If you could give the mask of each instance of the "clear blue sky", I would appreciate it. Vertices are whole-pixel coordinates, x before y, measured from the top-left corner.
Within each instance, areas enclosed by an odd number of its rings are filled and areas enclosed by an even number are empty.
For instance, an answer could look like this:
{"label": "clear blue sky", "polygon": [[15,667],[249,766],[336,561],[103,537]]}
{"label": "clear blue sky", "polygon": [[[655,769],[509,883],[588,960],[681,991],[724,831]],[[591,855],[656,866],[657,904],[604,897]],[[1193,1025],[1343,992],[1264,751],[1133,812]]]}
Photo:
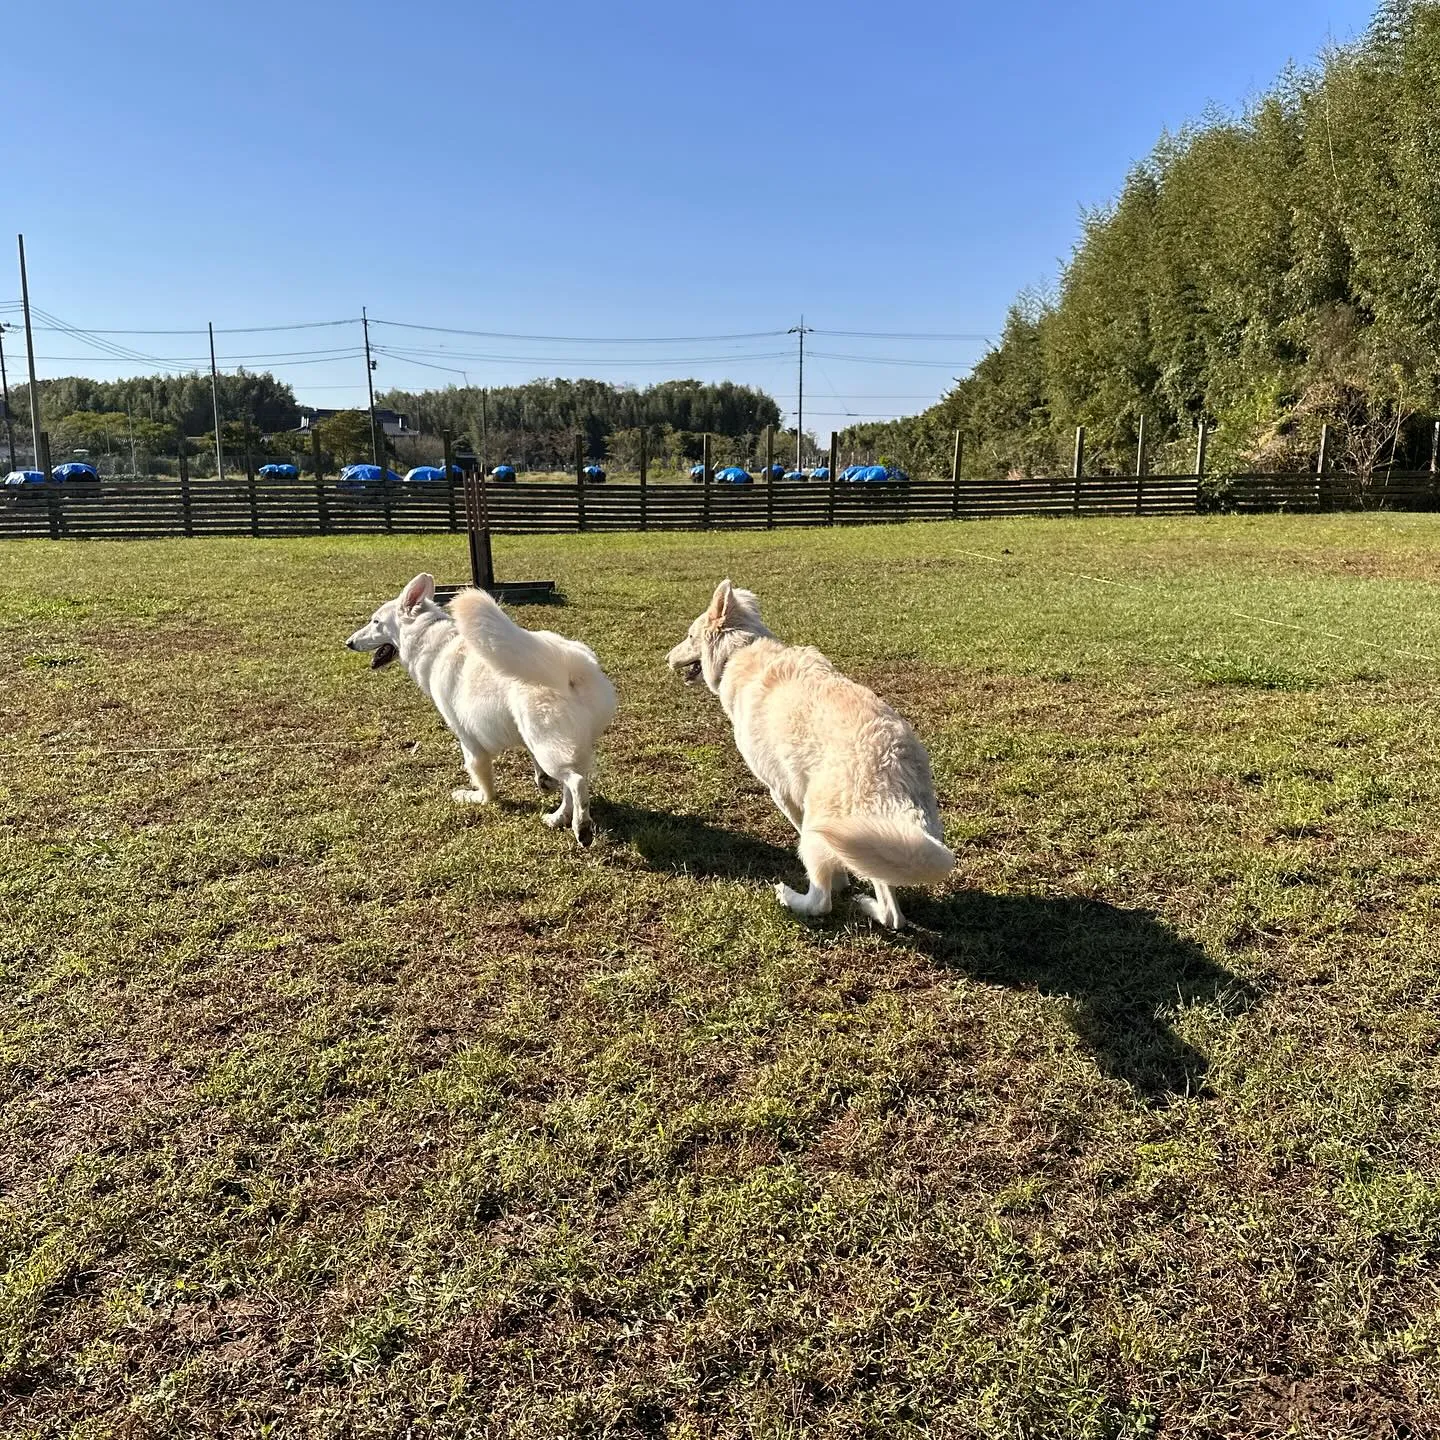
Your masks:
{"label": "clear blue sky", "polygon": [[[519,334],[576,337],[672,337],[776,331],[804,319],[823,330],[994,335],[1018,290],[1052,282],[1075,240],[1081,209],[1105,202],[1162,132],[1263,90],[1289,60],[1308,64],[1328,41],[1350,39],[1368,23],[1372,0],[1119,0],[1081,5],[1051,0],[658,4],[431,0],[404,7],[369,3],[58,3],[12,6],[3,25],[12,122],[0,184],[9,260],[0,261],[0,305],[19,298],[13,232],[25,231],[34,303],[87,330],[223,329],[358,317]],[[381,356],[379,385],[500,384],[551,373],[643,382],[679,374],[757,382],[794,407],[794,337],[636,345],[487,339],[378,327]],[[813,335],[807,375],[807,429],[921,409],[984,352],[982,340],[886,340]],[[218,337],[223,367],[275,368],[311,404],[364,403],[357,326]],[[145,373],[153,364],[104,360],[93,344],[50,331],[39,335],[40,375]],[[204,355],[204,335],[108,336],[108,343],[181,362]],[[40,77],[32,106],[21,109],[32,64]],[[14,337],[6,347],[14,377],[24,353]]]}

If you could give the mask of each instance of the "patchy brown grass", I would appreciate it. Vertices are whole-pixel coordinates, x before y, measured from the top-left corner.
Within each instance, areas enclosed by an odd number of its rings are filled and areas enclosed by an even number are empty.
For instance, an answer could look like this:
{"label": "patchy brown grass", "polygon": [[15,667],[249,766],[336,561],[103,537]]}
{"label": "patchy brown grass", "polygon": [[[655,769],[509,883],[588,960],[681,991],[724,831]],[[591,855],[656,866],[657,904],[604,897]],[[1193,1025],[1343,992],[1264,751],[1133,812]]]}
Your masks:
{"label": "patchy brown grass", "polygon": [[[28,1435],[1075,1436],[1421,1435],[1440,1428],[1440,1196],[1434,712],[1440,609],[1423,567],[1440,529],[1426,516],[1313,520],[975,524],[837,533],[586,538],[501,544],[503,572],[557,575],[569,605],[526,617],[587,639],[617,676],[623,710],[605,749],[592,852],[543,830],[525,767],[501,764],[502,804],[482,812],[451,807],[455,747],[403,675],[371,675],[339,646],[358,618],[420,568],[459,573],[454,539],[9,547],[0,566],[8,727],[0,748],[0,1419]],[[944,893],[911,899],[912,932],[878,935],[846,908],[814,927],[780,913],[769,885],[799,876],[789,827],[745,772],[714,704],[664,674],[663,654],[724,572],[756,588],[780,633],[815,642],[913,717],[930,745],[960,868]],[[1234,612],[1311,627],[1276,631]]]}

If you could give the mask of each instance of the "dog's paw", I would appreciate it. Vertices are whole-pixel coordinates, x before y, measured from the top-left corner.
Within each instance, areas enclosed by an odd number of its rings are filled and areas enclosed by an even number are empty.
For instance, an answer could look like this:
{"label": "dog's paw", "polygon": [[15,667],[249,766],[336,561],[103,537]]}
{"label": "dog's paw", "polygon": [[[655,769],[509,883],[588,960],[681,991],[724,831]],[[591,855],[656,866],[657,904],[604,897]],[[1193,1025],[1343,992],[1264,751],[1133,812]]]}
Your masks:
{"label": "dog's paw", "polygon": [[594,840],[594,828],[592,823],[588,818],[575,830],[577,841],[582,847],[589,848]]}
{"label": "dog's paw", "polygon": [[488,793],[471,789],[458,788],[451,791],[451,796],[453,801],[460,804],[481,805],[488,803],[492,797]]}
{"label": "dog's paw", "polygon": [[886,929],[900,930],[905,928],[905,922],[897,907],[892,913],[876,899],[866,895],[855,895],[855,904],[872,922]]}
{"label": "dog's paw", "polygon": [[568,827],[570,818],[565,812],[563,808],[542,815],[543,823],[551,828],[559,828]]}

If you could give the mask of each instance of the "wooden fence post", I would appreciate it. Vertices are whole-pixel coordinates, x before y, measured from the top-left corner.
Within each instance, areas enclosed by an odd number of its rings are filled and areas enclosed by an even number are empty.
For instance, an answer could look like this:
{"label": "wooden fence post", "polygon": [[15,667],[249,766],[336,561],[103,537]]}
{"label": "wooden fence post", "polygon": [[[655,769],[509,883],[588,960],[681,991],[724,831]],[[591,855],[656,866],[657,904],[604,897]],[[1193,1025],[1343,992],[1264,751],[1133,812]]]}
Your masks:
{"label": "wooden fence post", "polygon": [[385,531],[389,533],[393,532],[393,516],[390,473],[389,463],[382,463],[380,467],[380,479]]}
{"label": "wooden fence post", "polygon": [[1317,476],[1323,476],[1328,469],[1330,428],[1328,423],[1323,423],[1322,428],[1316,470]]}
{"label": "wooden fence post", "polygon": [[1199,479],[1204,477],[1207,452],[1208,436],[1208,424],[1202,417],[1198,426],[1194,474]]}
{"label": "wooden fence post", "polygon": [[833,526],[835,522],[838,481],[839,448],[838,433],[832,430],[830,439],[829,454],[829,469],[827,508],[827,524]]}
{"label": "wooden fence post", "polygon": [[1137,516],[1143,514],[1144,479],[1146,467],[1146,419],[1142,413],[1139,420],[1136,459],[1136,486],[1134,512]]}
{"label": "wooden fence post", "polygon": [[582,434],[577,431],[575,438],[575,450],[574,455],[577,492],[577,529],[583,531],[587,529],[586,516],[584,471],[584,442]]}
{"label": "wooden fence post", "polygon": [[702,528],[708,530],[711,526],[712,471],[710,434],[707,430],[702,436]]}
{"label": "wooden fence post", "polygon": [[648,525],[647,508],[648,484],[648,431],[642,426],[639,433],[639,519],[641,532],[645,531]]}
{"label": "wooden fence post", "polygon": [[258,498],[253,453],[247,427],[245,460],[250,521],[250,533],[252,537],[259,537],[259,523]]}
{"label": "wooden fence post", "polygon": [[318,430],[311,428],[312,457],[319,532],[322,536],[328,533],[329,524],[328,501],[325,489],[323,464],[320,440]]}
{"label": "wooden fence post", "polygon": [[453,433],[448,429],[441,429],[445,481],[447,488],[448,516],[448,529],[452,534],[457,528],[457,520],[453,466]]}
{"label": "wooden fence post", "polygon": [[495,581],[488,501],[488,479],[482,467],[475,481],[475,506],[478,534],[475,550],[477,584],[488,590],[494,590]]}
{"label": "wooden fence post", "polygon": [[765,445],[766,485],[766,529],[774,529],[774,479],[773,475],[774,461],[774,425],[767,425]]}
{"label": "wooden fence post", "polygon": [[963,450],[962,432],[958,428],[955,432],[952,456],[952,490],[951,519],[959,519],[961,493],[960,478]]}
{"label": "wooden fence post", "polygon": [[1437,486],[1440,482],[1440,420],[1436,420],[1433,424],[1432,431],[1432,445],[1430,463],[1430,485],[1432,504],[1436,495]]}
{"label": "wooden fence post", "polygon": [[1079,515],[1081,507],[1081,496],[1085,455],[1085,426],[1076,426],[1072,472],[1073,482],[1072,514]]}
{"label": "wooden fence post", "polygon": [[182,531],[186,538],[193,537],[193,521],[190,476],[185,438],[183,434],[178,437],[177,454],[177,468],[179,480],[181,509]]}

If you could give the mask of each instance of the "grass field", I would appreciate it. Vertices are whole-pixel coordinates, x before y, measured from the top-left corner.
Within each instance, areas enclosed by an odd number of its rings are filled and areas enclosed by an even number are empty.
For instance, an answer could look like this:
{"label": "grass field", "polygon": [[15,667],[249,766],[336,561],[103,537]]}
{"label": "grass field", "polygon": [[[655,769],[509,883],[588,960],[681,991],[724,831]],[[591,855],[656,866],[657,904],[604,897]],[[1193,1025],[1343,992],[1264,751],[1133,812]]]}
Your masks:
{"label": "grass field", "polygon": [[[609,536],[497,542],[502,576],[558,578],[569,605],[521,615],[591,642],[616,679],[623,710],[602,752],[593,850],[544,829],[522,757],[501,761],[498,806],[457,808],[458,749],[399,668],[372,675],[340,642],[418,569],[460,577],[460,538],[0,546],[0,1027],[0,1433],[18,1436],[1029,1437],[1434,1435],[1440,1432],[1440,767],[1435,756],[1440,677],[1440,516],[1374,516],[984,524],[771,534]],[[907,898],[913,932],[877,934],[847,905],[812,927],[779,910],[772,881],[801,882],[788,826],[742,767],[714,699],[667,676],[662,657],[725,573],[756,589],[780,634],[813,642],[908,713],[930,746],[958,868],[945,894]]]}

